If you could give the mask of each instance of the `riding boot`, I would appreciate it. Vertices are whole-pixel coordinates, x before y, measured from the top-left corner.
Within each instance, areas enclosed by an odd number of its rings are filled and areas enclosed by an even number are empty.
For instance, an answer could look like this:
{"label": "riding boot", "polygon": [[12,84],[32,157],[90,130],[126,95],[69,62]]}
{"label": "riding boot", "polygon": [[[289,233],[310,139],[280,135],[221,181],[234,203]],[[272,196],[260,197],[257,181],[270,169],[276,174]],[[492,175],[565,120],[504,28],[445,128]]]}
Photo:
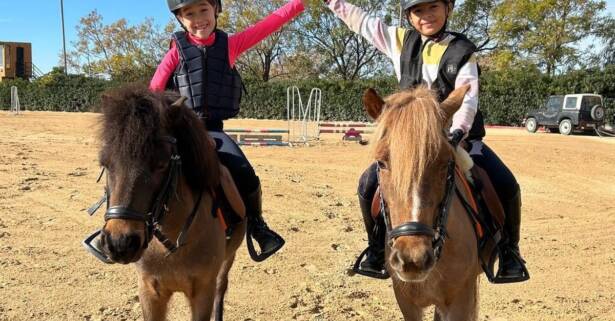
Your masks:
{"label": "riding boot", "polygon": [[[372,218],[371,211],[371,207],[372,201],[365,199],[359,195],[359,202],[368,238],[368,247],[357,260],[357,264],[355,264],[355,272],[362,275],[382,279],[388,278],[389,276],[385,268],[385,251],[384,246],[385,242],[386,230],[383,217],[379,216],[376,221]],[[366,259],[362,260],[364,256]]]}
{"label": "riding boot", "polygon": [[[247,237],[247,242],[249,253],[254,261],[260,262],[266,259],[283,247],[285,243],[284,239],[268,227],[262,216],[262,193],[260,184],[255,191],[248,195],[245,201],[246,209],[246,215],[248,220]],[[251,238],[254,238],[259,245],[261,253],[259,255],[255,250]]]}
{"label": "riding boot", "polygon": [[502,258],[499,269],[498,276],[504,280],[511,282],[520,282],[529,279],[529,274],[524,264],[525,262],[521,256],[519,247],[521,214],[521,202],[520,191],[514,197],[504,204],[503,204],[506,216],[504,229],[508,239],[507,243],[503,249]]}

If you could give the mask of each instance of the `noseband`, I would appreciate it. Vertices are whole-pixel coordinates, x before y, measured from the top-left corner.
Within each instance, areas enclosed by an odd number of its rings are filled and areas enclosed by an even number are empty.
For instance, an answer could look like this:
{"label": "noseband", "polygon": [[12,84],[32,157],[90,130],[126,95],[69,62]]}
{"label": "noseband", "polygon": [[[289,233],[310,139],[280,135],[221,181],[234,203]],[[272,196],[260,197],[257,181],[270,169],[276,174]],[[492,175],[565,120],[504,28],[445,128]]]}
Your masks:
{"label": "noseband", "polygon": [[[455,185],[455,159],[448,160],[445,192],[444,196],[439,205],[439,210],[432,227],[420,222],[405,222],[394,228],[392,226],[387,204],[383,196],[382,189],[379,189],[380,197],[380,214],[384,219],[387,231],[389,245],[391,246],[394,240],[402,236],[427,236],[432,238],[432,246],[435,259],[438,260],[440,257],[447,233],[447,224],[449,213],[450,205],[452,198]],[[462,138],[455,137],[449,142],[455,149]],[[382,162],[377,162],[377,175],[378,183],[380,186],[380,173],[382,166]]]}
{"label": "noseband", "polygon": [[[175,243],[171,242],[161,231],[161,226],[168,211],[168,204],[171,197],[176,192],[178,180],[181,170],[181,158],[177,150],[177,142],[176,138],[169,136],[162,136],[162,141],[172,144],[172,153],[167,168],[167,174],[164,184],[158,193],[157,197],[153,200],[147,213],[138,212],[126,207],[118,206],[109,207],[110,194],[111,192],[107,184],[105,188],[105,194],[101,200],[88,209],[88,213],[92,215],[106,202],[108,208],[104,216],[105,222],[114,219],[140,221],[145,224],[145,238],[142,249],[146,249],[154,236],[167,248],[169,254],[171,254],[184,244],[187,235],[187,231],[193,221],[200,204],[202,197],[202,193],[198,193],[198,198]],[[106,263],[114,263],[105,253],[91,244],[93,240],[101,234],[102,230],[99,230],[88,237],[83,243],[86,249],[102,261]],[[104,167],[98,180],[99,182],[105,170]]]}

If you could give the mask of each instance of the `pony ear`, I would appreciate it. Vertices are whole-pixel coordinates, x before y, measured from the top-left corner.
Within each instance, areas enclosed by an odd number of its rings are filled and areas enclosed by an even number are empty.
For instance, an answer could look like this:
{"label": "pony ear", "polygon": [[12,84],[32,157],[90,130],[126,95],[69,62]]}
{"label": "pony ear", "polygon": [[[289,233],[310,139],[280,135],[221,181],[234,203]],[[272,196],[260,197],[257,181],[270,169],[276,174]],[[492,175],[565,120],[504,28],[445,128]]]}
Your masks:
{"label": "pony ear", "polygon": [[441,109],[445,112],[446,116],[446,121],[448,122],[461,106],[463,102],[465,96],[467,92],[471,87],[469,84],[463,86],[456,89],[452,92],[449,95],[440,105]]}
{"label": "pony ear", "polygon": [[175,107],[179,107],[183,106],[184,102],[188,99],[186,98],[188,97],[180,96],[177,100],[172,103],[171,106]]}
{"label": "pony ear", "polygon": [[368,115],[375,120],[379,117],[383,109],[385,103],[384,101],[373,88],[368,88],[364,93],[362,99],[365,109]]}

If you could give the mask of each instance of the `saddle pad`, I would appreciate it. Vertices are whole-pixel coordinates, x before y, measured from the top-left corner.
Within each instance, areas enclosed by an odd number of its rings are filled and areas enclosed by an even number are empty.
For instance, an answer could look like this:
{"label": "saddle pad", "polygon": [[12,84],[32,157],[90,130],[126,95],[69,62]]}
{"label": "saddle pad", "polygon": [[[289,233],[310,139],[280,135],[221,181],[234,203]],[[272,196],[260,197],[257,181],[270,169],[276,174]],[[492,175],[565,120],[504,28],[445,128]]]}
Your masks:
{"label": "saddle pad", "polygon": [[488,175],[485,170],[480,167],[475,165],[471,170],[472,175],[476,181],[480,182],[481,189],[475,192],[480,193],[490,215],[499,226],[500,227],[504,226],[505,216],[504,210],[494,187]]}
{"label": "saddle pad", "polygon": [[243,219],[246,215],[246,209],[242,199],[229,171],[224,165],[220,164],[220,177],[222,189],[233,211]]}

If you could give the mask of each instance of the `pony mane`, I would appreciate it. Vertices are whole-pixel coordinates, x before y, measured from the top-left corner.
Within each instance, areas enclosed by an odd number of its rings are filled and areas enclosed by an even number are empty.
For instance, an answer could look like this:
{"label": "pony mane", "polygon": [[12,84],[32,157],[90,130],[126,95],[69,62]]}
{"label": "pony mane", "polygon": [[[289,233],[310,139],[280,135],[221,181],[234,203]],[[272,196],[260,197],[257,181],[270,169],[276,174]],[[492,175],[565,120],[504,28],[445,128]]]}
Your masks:
{"label": "pony mane", "polygon": [[406,199],[414,188],[416,184],[420,184],[428,167],[433,161],[437,160],[444,143],[443,130],[445,117],[433,92],[425,87],[419,87],[415,89],[401,91],[388,96],[385,100],[385,107],[378,120],[378,124],[375,134],[375,141],[373,154],[375,159],[387,162],[390,170],[395,174],[391,177],[398,199]]}
{"label": "pony mane", "polygon": [[[161,142],[160,138],[164,135],[171,135],[177,139],[177,148],[182,160],[182,171],[190,188],[195,191],[200,191],[219,185],[219,164],[215,150],[208,140],[208,135],[202,122],[193,111],[184,106],[170,106],[179,96],[174,93],[154,93],[145,86],[140,84],[132,84],[113,89],[102,95],[101,108],[103,115],[102,127],[100,135],[103,145],[101,152],[101,157],[117,159],[121,164],[128,164],[142,170],[154,159],[158,156],[156,152]],[[139,160],[141,164],[134,163]]]}

